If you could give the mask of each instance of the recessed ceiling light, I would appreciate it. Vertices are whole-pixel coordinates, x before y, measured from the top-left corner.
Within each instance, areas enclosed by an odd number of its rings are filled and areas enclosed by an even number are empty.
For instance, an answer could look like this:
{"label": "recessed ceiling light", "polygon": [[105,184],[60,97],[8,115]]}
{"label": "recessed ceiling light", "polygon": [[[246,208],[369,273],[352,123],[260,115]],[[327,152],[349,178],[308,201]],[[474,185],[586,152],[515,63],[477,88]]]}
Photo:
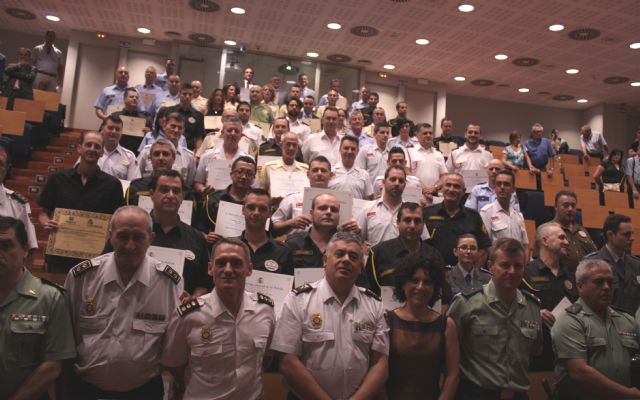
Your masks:
{"label": "recessed ceiling light", "polygon": [[414,41],[419,45],[426,45],[430,43],[428,39],[421,38]]}
{"label": "recessed ceiling light", "polygon": [[564,26],[560,24],[553,24],[548,27],[549,30],[555,32],[562,31],[564,28]]}
{"label": "recessed ceiling light", "polygon": [[508,59],[508,56],[505,54],[498,54],[493,57],[497,60],[501,60],[500,61]]}
{"label": "recessed ceiling light", "polygon": [[315,58],[319,57],[319,53],[315,52],[307,52],[306,54],[308,57]]}
{"label": "recessed ceiling light", "polygon": [[143,34],[147,34],[151,33],[151,30],[145,27],[141,27],[137,28],[137,30],[138,32]]}
{"label": "recessed ceiling light", "polygon": [[567,69],[565,72],[568,74],[578,74],[579,72],[579,70],[574,68],[570,68],[572,69]]}
{"label": "recessed ceiling light", "polygon": [[386,64],[382,67],[385,69],[390,70],[394,70],[396,68],[395,65],[390,64]]}
{"label": "recessed ceiling light", "polygon": [[586,99],[579,99],[578,98],[577,103],[586,103],[589,101]]}
{"label": "recessed ceiling light", "polygon": [[640,49],[640,42],[634,42],[636,43],[632,43],[628,46],[632,49]]}
{"label": "recessed ceiling light", "polygon": [[463,4],[459,6],[458,5],[458,10],[465,13],[472,12],[475,8],[473,5],[469,4]]}
{"label": "recessed ceiling light", "polygon": [[640,87],[640,82],[632,82],[631,81],[630,86],[635,87]]}
{"label": "recessed ceiling light", "polygon": [[530,90],[527,88],[519,88],[518,91],[522,93],[528,93]]}
{"label": "recessed ceiling light", "polygon": [[60,21],[60,18],[56,16],[52,15],[46,15],[46,19],[51,21],[58,22]]}
{"label": "recessed ceiling light", "polygon": [[297,82],[292,80],[288,80],[287,79],[286,84],[290,84],[292,85],[297,83]]}
{"label": "recessed ceiling light", "polygon": [[328,23],[327,26],[328,28],[333,30],[337,30],[341,29],[342,26],[340,24],[336,23]]}
{"label": "recessed ceiling light", "polygon": [[246,13],[245,9],[238,7],[234,7],[230,9],[231,12],[238,15],[242,15]]}
{"label": "recessed ceiling light", "polygon": [[100,32],[96,34],[97,38],[100,39],[104,39],[106,38],[106,34],[101,32]]}
{"label": "recessed ceiling light", "polygon": [[465,81],[466,78],[462,76],[455,76],[457,77],[452,78],[456,81],[460,82]]}
{"label": "recessed ceiling light", "polygon": [[236,41],[230,40],[225,40],[224,43],[225,44],[229,46],[236,46]]}

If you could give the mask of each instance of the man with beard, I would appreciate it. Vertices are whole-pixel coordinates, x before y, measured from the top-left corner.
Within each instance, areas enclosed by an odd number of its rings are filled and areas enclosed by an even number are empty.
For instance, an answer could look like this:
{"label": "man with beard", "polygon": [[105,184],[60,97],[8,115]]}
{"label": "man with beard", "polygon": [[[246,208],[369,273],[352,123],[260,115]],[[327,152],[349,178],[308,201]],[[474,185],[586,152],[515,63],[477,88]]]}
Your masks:
{"label": "man with beard", "polygon": [[306,139],[311,133],[310,127],[300,119],[301,112],[303,105],[302,101],[298,97],[289,98],[286,102],[287,110],[286,118],[289,122],[289,130],[294,133],[298,135],[299,139],[300,145],[302,145]]}
{"label": "man with beard", "polygon": [[447,159],[446,164],[449,172],[455,172],[479,170],[485,169],[489,163],[493,158],[492,154],[480,146],[480,141],[482,137],[480,126],[477,124],[469,124],[465,136],[465,144],[461,147],[451,152],[451,156]]}

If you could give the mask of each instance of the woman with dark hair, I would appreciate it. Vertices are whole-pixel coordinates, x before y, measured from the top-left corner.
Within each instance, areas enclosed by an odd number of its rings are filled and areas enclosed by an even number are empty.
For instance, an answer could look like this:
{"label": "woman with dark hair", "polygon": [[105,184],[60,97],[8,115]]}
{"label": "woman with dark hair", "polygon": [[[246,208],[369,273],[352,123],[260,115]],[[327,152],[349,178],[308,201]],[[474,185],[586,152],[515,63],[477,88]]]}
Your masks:
{"label": "woman with dark hair", "polygon": [[507,167],[513,170],[523,169],[527,166],[531,170],[531,161],[524,145],[521,144],[521,134],[517,131],[512,131],[509,136],[509,143],[503,151],[502,161]]}
{"label": "woman with dark hair", "polygon": [[386,386],[386,398],[390,400],[432,399],[445,400],[454,399],[459,377],[459,350],[455,322],[431,308],[440,297],[445,282],[444,267],[432,257],[426,257],[417,253],[411,253],[400,260],[394,288],[394,296],[405,305],[387,313],[387,320],[390,330],[389,376]]}
{"label": "woman with dark hair", "polygon": [[623,165],[623,152],[618,149],[612,149],[609,154],[609,157],[601,162],[596,169],[593,175],[593,179],[601,190],[606,191],[614,191],[623,192],[626,178],[625,169]]}
{"label": "woman with dark hair", "polygon": [[211,92],[207,102],[206,116],[221,116],[223,112],[225,104],[224,99],[224,93],[222,89],[218,88]]}
{"label": "woman with dark hair", "polygon": [[240,91],[239,87],[235,84],[226,84],[223,86],[224,102],[224,110],[230,109],[236,110],[237,105]]}

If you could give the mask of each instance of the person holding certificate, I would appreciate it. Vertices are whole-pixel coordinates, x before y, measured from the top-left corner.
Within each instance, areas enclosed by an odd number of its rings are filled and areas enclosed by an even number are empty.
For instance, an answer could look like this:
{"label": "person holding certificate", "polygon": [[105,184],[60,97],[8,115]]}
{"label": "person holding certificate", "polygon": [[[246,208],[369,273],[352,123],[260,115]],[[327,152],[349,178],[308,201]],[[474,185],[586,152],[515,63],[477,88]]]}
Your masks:
{"label": "person holding certificate", "polygon": [[[154,172],[159,172],[171,169],[175,160],[176,150],[173,144],[164,138],[160,138],[150,146],[150,161]],[[125,201],[127,205],[138,205],[139,196],[148,196],[152,177],[151,175],[145,177],[132,180],[125,194]]]}
{"label": "person holding certificate", "polygon": [[115,76],[116,80],[116,84],[104,88],[97,99],[94,105],[96,115],[100,120],[104,120],[109,113],[122,109],[124,102],[124,92],[128,86],[129,76],[129,70],[124,66],[120,66],[117,70]]}
{"label": "person holding certificate", "polygon": [[[297,135],[292,132],[285,132],[280,139],[280,145],[282,157],[279,160],[267,162],[263,167],[262,172],[261,187],[265,188],[268,192],[270,189],[270,172],[275,171],[290,172],[294,173],[297,172],[306,175],[308,169],[308,165],[301,162],[296,161],[295,157],[299,150],[299,140]],[[276,122],[283,121],[287,121],[283,118],[279,118]],[[303,189],[299,187],[297,191],[301,191]]]}
{"label": "person holding certificate", "polygon": [[450,156],[446,162],[446,166],[449,171],[463,174],[467,171],[476,171],[485,169],[490,161],[493,159],[493,155],[482,147],[480,147],[480,141],[482,138],[481,127],[477,124],[469,124],[465,134],[465,144],[461,147],[452,151]]}
{"label": "person holding certificate", "polygon": [[[130,132],[123,132],[124,137],[121,138],[120,143],[123,147],[135,153],[137,152],[146,134],[151,131],[151,125],[152,121],[147,112],[141,111],[142,107],[142,101],[140,98],[141,93],[136,89],[129,87],[124,91],[124,108],[120,111],[112,113],[122,118],[123,117],[131,117],[130,120],[135,121],[135,126],[142,129]],[[143,121],[144,119],[144,126],[141,126]]]}
{"label": "person holding certificate", "polygon": [[173,386],[174,398],[195,399],[260,399],[263,395],[263,369],[272,361],[267,347],[271,340],[275,325],[274,301],[262,293],[251,293],[245,290],[245,282],[253,270],[249,254],[250,250],[243,242],[235,238],[223,238],[214,248],[209,267],[215,286],[213,291],[179,307],[170,320],[161,363],[171,371],[175,379]]}
{"label": "person holding certificate", "polygon": [[369,200],[373,199],[373,188],[371,179],[367,171],[355,166],[355,160],[359,147],[359,140],[354,136],[347,135],[341,138],[339,148],[341,161],[332,166],[334,175],[329,184],[329,188],[353,193],[354,198]]}
{"label": "person holding certificate", "polygon": [[[137,160],[135,154],[130,150],[121,146],[120,143],[122,136],[123,120],[115,113],[106,117],[102,122],[99,130],[104,139],[104,152],[98,161],[98,165],[102,171],[115,177],[121,180],[132,180],[136,174],[137,164]],[[130,91],[126,93],[136,93]]]}
{"label": "person holding certificate", "polygon": [[[38,204],[42,207],[42,211],[38,217],[39,222],[45,230],[52,232],[58,230],[59,226],[53,215],[56,208],[60,208],[109,214],[113,214],[116,209],[124,204],[124,198],[120,181],[114,177],[100,170],[98,162],[103,153],[103,136],[96,132],[83,132],[80,136],[80,142],[76,148],[81,161],[72,169],[58,172],[50,176],[38,200]],[[53,255],[46,255],[47,271],[65,273],[74,265],[78,263],[83,259]],[[76,243],[78,249],[82,248],[83,243]]]}
{"label": "person holding certificate", "polygon": [[185,128],[183,134],[187,142],[187,148],[192,151],[195,151],[201,144],[205,135],[204,122],[204,116],[192,106],[191,101],[194,95],[194,89],[191,83],[186,82],[181,84],[180,93],[180,100],[178,104],[169,107],[168,113],[176,112],[182,115],[185,120]]}

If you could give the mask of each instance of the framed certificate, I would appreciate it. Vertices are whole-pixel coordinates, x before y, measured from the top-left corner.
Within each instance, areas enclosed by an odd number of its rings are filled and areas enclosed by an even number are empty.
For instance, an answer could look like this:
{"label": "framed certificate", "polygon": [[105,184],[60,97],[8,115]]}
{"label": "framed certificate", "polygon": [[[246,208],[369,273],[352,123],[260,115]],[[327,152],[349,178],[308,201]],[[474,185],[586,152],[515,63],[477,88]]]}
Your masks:
{"label": "framed certificate", "polygon": [[44,254],[85,259],[89,259],[102,254],[106,241],[111,214],[107,214],[85,211],[60,208],[56,208],[54,212],[53,219],[58,223],[59,228],[51,233]]}
{"label": "framed certificate", "polygon": [[294,286],[296,287],[302,285],[306,283],[311,283],[319,280],[324,277],[324,268],[294,268]]}
{"label": "framed certificate", "polygon": [[214,159],[209,162],[208,166],[207,185],[210,185],[218,190],[219,189],[223,189],[231,184],[231,177],[230,177],[232,161],[221,159]]}
{"label": "framed certificate", "polygon": [[183,276],[185,255],[185,250],[169,248],[157,246],[150,246],[147,251],[147,255],[161,262],[166,265],[168,265],[177,272],[181,276]]}
{"label": "framed certificate", "polygon": [[331,189],[318,188],[304,187],[302,214],[305,215],[309,215],[311,208],[311,201],[317,196],[321,194],[330,194],[336,197],[340,204],[340,219],[339,224],[343,224],[352,218],[353,197],[351,193],[344,191],[331,190]]}
{"label": "framed certificate", "polygon": [[284,197],[292,193],[302,192],[305,187],[309,187],[309,181],[306,173],[299,171],[294,172],[282,171],[271,171],[269,175],[269,185],[272,198]]}
{"label": "framed certificate", "polygon": [[204,125],[206,130],[222,130],[222,117],[220,116],[205,116],[204,119]]}
{"label": "framed certificate", "polygon": [[123,122],[123,126],[122,133],[125,135],[140,137],[144,137],[145,133],[144,130],[146,127],[146,119],[144,118],[128,116],[120,116]]}
{"label": "framed certificate", "polygon": [[[193,208],[193,200],[183,200],[178,212],[181,222],[191,225],[192,216]],[[139,196],[138,207],[144,209],[147,213],[151,213],[153,209],[153,202],[149,196]]]}
{"label": "framed certificate", "polygon": [[279,317],[284,300],[287,294],[292,290],[293,286],[294,277],[290,275],[279,274],[263,271],[253,270],[252,274],[246,278],[245,289],[247,291],[255,293],[262,293],[272,298],[274,302],[276,317]]}

